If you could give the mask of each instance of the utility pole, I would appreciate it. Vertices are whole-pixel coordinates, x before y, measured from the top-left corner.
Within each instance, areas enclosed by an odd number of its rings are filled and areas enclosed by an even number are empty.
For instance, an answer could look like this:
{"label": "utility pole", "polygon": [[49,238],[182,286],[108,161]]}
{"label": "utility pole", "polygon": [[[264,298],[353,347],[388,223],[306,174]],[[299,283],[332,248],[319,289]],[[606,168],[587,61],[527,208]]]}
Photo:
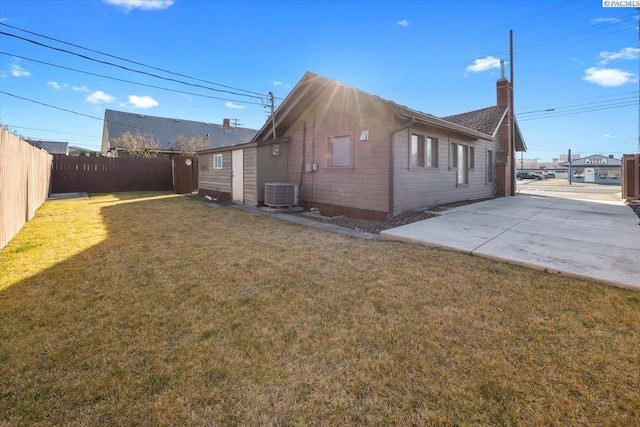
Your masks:
{"label": "utility pole", "polygon": [[273,137],[275,140],[276,136],[275,115],[274,112],[275,111],[274,104],[274,96],[271,90],[268,94],[269,98],[268,102],[270,107],[271,112],[272,128]]}
{"label": "utility pole", "polygon": [[510,152],[511,172],[511,195],[515,197],[516,179],[516,150],[515,137],[516,133],[514,99],[514,65],[513,42],[513,30],[510,30],[509,34],[510,46],[510,80],[511,90],[509,94],[509,103],[510,105],[509,109],[510,121],[510,146],[511,154]]}

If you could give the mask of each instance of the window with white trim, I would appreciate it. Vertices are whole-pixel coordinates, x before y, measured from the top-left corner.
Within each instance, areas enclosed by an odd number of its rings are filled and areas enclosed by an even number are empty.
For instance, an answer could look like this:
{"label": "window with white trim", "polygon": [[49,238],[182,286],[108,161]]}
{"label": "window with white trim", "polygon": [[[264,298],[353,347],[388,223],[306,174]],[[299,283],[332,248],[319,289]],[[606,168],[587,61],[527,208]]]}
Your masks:
{"label": "window with white trim", "polygon": [[223,155],[221,154],[215,154],[214,157],[214,169],[222,169],[223,167]]}
{"label": "window with white trim", "polygon": [[469,174],[468,170],[469,164],[469,153],[468,146],[464,145],[458,144],[458,158],[457,162],[458,166],[457,179],[458,184],[469,184]]}
{"label": "window with white trim", "polygon": [[329,142],[330,158],[330,167],[348,167],[352,166],[352,159],[351,140],[350,136],[332,137]]}
{"label": "window with white trim", "polygon": [[418,134],[411,134],[410,149],[410,167],[417,167],[438,168],[438,139]]}

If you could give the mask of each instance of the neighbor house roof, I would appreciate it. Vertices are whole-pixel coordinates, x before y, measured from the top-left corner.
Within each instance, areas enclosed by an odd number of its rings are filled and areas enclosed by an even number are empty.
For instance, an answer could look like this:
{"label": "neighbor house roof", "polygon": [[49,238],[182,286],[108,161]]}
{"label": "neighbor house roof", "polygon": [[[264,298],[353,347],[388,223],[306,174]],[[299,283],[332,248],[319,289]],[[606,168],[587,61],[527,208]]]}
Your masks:
{"label": "neighbor house roof", "polygon": [[[326,87],[347,87],[359,93],[373,98],[391,108],[396,116],[414,120],[417,122],[442,128],[470,137],[488,140],[492,140],[493,136],[484,132],[447,121],[432,115],[408,108],[396,103],[348,86],[334,80],[307,71],[302,78],[276,110],[274,114],[276,130],[281,135],[292,125],[299,116],[316,98]],[[271,137],[273,124],[272,118],[265,123],[265,125],[255,134],[254,141],[262,141]]]}
{"label": "neighbor house roof", "polygon": [[193,137],[201,137],[211,141],[211,148],[237,145],[250,141],[255,134],[257,130],[238,127],[230,127],[226,129],[222,124],[217,124],[180,119],[160,117],[134,113],[130,113],[106,109],[105,114],[102,145],[103,152],[110,148],[112,140],[118,138],[127,132],[134,134],[149,134],[158,142],[160,151],[176,151],[173,144],[178,136]]}
{"label": "neighbor house roof", "polygon": [[39,148],[43,149],[50,154],[55,155],[67,155],[68,153],[69,146],[68,142],[50,141],[32,140],[27,141],[32,145]]}
{"label": "neighbor house roof", "polygon": [[[495,136],[507,113],[507,106],[494,106],[445,117],[441,119],[485,133]],[[526,151],[526,146],[518,125],[516,120],[516,132],[515,139],[516,151]]]}

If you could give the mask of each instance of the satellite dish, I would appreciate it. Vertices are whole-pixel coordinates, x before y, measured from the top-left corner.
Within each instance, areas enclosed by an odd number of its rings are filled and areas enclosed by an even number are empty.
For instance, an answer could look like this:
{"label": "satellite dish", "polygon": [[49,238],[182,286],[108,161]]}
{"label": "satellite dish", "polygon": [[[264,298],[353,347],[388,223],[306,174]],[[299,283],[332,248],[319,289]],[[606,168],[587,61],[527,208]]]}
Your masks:
{"label": "satellite dish", "polygon": [[191,166],[192,164],[192,160],[189,158],[188,157],[185,161],[185,163],[187,166]]}

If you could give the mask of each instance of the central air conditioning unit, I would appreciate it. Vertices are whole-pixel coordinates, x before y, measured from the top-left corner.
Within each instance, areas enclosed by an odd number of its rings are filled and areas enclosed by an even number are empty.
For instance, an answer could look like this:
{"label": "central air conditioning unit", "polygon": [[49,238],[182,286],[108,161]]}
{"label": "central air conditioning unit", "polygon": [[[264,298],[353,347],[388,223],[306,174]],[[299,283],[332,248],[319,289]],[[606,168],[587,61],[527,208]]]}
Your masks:
{"label": "central air conditioning unit", "polygon": [[298,201],[298,188],[296,184],[282,183],[265,183],[265,205],[273,207],[288,207],[295,206]]}

